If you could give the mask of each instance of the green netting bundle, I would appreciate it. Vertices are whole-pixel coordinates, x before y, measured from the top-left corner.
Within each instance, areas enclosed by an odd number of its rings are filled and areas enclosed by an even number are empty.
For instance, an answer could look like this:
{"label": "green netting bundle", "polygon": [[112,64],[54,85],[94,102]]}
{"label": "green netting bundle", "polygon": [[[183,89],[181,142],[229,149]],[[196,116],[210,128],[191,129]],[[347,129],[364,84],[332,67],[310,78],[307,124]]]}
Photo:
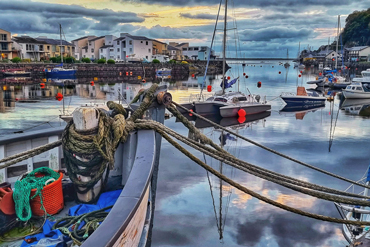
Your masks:
{"label": "green netting bundle", "polygon": [[[21,180],[17,181],[15,184],[15,189],[13,193],[13,197],[15,204],[15,208],[16,214],[20,220],[25,221],[29,220],[31,218],[32,214],[30,203],[30,200],[36,197],[36,196],[40,196],[41,202],[42,205],[42,199],[41,190],[48,184],[58,179],[60,174],[51,169],[47,167],[41,167],[34,170],[28,174]],[[37,189],[35,195],[30,198],[32,188],[33,189]]]}

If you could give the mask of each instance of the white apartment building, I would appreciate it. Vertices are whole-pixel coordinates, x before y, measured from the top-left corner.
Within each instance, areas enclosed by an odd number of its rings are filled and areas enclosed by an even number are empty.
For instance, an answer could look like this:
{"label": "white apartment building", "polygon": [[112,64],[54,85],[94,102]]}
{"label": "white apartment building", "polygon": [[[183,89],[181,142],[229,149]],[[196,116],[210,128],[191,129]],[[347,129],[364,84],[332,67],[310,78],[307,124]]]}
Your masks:
{"label": "white apartment building", "polygon": [[82,47],[82,58],[89,58],[92,60],[99,59],[99,50],[103,45],[105,40],[105,36],[102,36],[98,37],[88,40],[88,45],[84,47]]}
{"label": "white apartment building", "polygon": [[19,37],[17,36],[12,38],[14,50],[17,51],[18,55],[21,59],[31,59],[31,61],[40,61],[40,58],[44,56],[45,51],[45,47],[47,43],[43,41],[39,41],[31,37],[27,36],[21,36]]}
{"label": "white apartment building", "polygon": [[182,55],[188,57],[188,59],[197,60],[207,60],[207,56],[205,56],[210,50],[210,48],[206,46],[191,46],[187,47],[182,47]]}
{"label": "white apartment building", "polygon": [[99,49],[99,59],[104,58],[107,60],[110,59],[114,59],[115,61],[115,53],[113,44],[115,41],[113,40],[117,39],[117,37],[113,35],[106,35],[105,38],[103,45]]}
{"label": "white apartment building", "polygon": [[82,54],[83,48],[87,47],[88,45],[89,40],[96,38],[96,36],[86,36],[79,38],[71,41],[71,42],[75,47],[74,57],[78,60],[80,60],[82,58]]}
{"label": "white apartment building", "polygon": [[115,39],[113,44],[114,50],[114,54],[115,60],[126,60],[124,61],[147,59],[145,60],[152,61],[152,53],[153,45],[152,40],[146,37],[142,36],[133,36],[127,33],[121,33],[119,38]]}

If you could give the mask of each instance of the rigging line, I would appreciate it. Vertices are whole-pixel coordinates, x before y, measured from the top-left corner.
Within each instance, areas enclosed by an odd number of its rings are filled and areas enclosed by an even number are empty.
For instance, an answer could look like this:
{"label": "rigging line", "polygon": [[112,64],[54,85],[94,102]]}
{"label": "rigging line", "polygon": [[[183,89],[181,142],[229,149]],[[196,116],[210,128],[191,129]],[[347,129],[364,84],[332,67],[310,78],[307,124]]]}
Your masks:
{"label": "rigging line", "polygon": [[216,32],[217,25],[219,17],[221,6],[222,4],[222,0],[220,0],[220,2],[217,16],[215,24],[215,28],[214,29],[211,43],[210,50],[208,54],[207,62],[205,72],[203,79],[203,83],[201,89],[200,95],[202,95],[203,89],[205,85],[206,77],[209,64],[210,58],[210,56],[212,52],[213,44]]}
{"label": "rigging line", "polygon": [[335,121],[333,130],[331,142],[330,140],[329,145],[329,152],[331,151],[331,147],[333,143],[335,130],[339,114],[340,110],[339,106],[338,109]]}

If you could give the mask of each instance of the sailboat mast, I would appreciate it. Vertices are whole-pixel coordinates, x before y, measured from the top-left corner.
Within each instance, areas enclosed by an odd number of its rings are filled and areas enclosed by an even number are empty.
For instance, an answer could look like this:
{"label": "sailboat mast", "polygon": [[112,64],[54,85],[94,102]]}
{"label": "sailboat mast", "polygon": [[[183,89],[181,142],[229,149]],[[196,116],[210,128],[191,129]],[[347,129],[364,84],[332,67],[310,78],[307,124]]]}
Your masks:
{"label": "sailboat mast", "polygon": [[336,56],[337,56],[335,60],[335,69],[337,69],[338,52],[339,34],[339,30],[340,20],[340,15],[338,15],[338,22],[337,35],[336,50]]}
{"label": "sailboat mast", "polygon": [[226,93],[225,92],[225,78],[226,60],[226,40],[227,22],[227,6],[228,0],[225,0],[225,9],[224,22],[224,26],[223,43],[223,67],[222,86],[222,94]]}
{"label": "sailboat mast", "polygon": [[61,24],[59,24],[60,28],[60,49],[61,63],[63,63],[63,59],[62,48],[62,31]]}

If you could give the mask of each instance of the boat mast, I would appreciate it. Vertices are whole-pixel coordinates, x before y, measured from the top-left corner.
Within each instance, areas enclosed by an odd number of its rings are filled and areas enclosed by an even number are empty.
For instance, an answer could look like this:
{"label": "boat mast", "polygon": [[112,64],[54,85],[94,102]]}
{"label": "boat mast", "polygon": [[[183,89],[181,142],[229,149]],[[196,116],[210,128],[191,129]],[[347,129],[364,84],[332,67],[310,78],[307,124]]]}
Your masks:
{"label": "boat mast", "polygon": [[227,22],[227,6],[228,0],[225,0],[225,9],[224,22],[224,26],[223,43],[223,71],[222,82],[223,80],[222,87],[222,94],[226,93],[225,92],[225,77],[226,59],[226,40]]}
{"label": "boat mast", "polygon": [[59,24],[60,28],[60,49],[61,63],[63,63],[62,47],[62,31],[61,24]]}
{"label": "boat mast", "polygon": [[335,60],[335,69],[337,69],[338,52],[339,34],[339,30],[340,20],[340,15],[338,15],[338,20],[337,35],[336,50],[336,56],[337,56]]}

